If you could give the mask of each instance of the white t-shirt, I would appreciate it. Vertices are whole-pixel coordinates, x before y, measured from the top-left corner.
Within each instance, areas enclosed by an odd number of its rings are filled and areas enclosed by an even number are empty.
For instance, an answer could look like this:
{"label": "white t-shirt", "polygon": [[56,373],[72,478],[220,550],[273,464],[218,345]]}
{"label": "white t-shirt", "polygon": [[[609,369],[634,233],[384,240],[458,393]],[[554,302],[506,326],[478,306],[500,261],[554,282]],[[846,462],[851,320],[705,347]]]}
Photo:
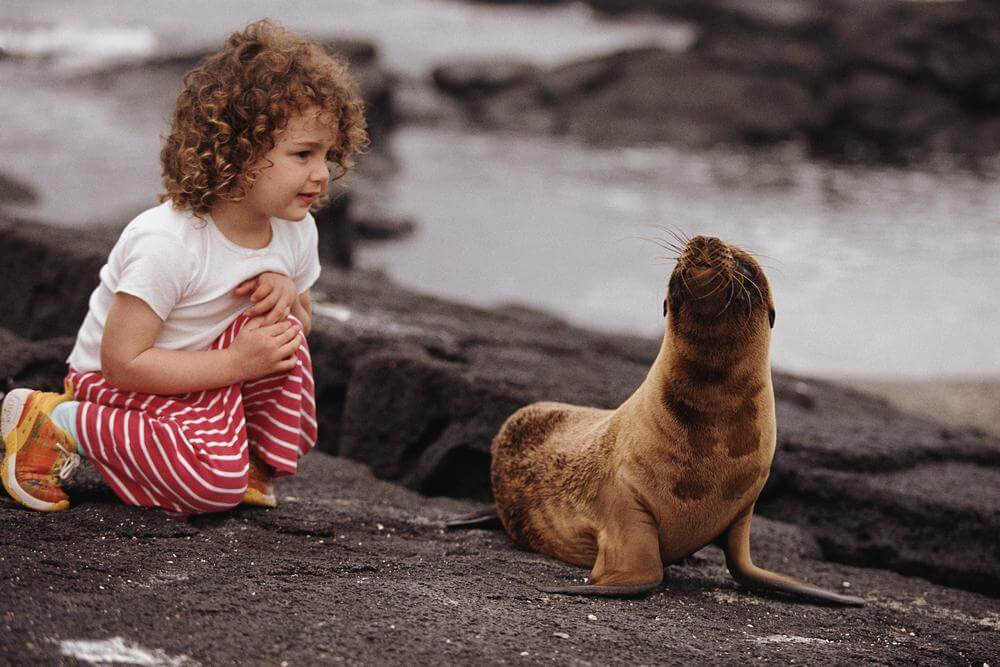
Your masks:
{"label": "white t-shirt", "polygon": [[140,214],[126,226],[100,272],[100,283],[89,299],[89,310],[68,360],[71,366],[81,372],[100,370],[100,349],[103,332],[114,294],[122,291],[142,299],[165,322],[154,344],[163,349],[197,351],[206,350],[236,317],[252,305],[247,296],[235,297],[232,293],[239,283],[267,271],[284,274],[291,278],[299,294],[310,288],[320,275],[316,221],[309,215],[299,222],[271,218],[272,240],[266,248],[251,249],[240,246],[225,237],[211,220],[200,220],[189,212],[175,210],[169,201]]}

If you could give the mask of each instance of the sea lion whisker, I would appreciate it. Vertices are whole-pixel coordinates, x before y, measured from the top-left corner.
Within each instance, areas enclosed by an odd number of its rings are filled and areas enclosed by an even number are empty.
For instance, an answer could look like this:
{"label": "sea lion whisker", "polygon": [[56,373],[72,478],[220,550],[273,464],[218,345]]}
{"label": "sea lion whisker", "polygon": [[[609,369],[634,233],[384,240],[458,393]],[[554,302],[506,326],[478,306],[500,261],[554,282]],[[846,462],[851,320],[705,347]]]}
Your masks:
{"label": "sea lion whisker", "polygon": [[668,233],[683,246],[687,246],[690,241],[690,237],[687,235],[673,228],[667,228],[663,229]]}
{"label": "sea lion whisker", "polygon": [[735,281],[731,279],[729,284],[730,292],[729,297],[723,308],[719,312],[716,316],[717,317],[719,316],[727,310],[735,294]]}
{"label": "sea lion whisker", "polygon": [[683,253],[683,249],[676,246],[676,245],[665,239],[637,236],[631,236],[630,238],[650,242],[666,250],[675,252],[679,255]]}
{"label": "sea lion whisker", "polygon": [[762,303],[766,302],[766,299],[761,288],[757,284],[752,278],[748,276],[744,276],[745,279],[750,282],[757,291]]}
{"label": "sea lion whisker", "polygon": [[741,281],[740,286],[746,296],[747,306],[748,304],[748,311],[747,318],[744,327],[749,329],[752,324],[753,312],[753,301],[750,294],[749,290],[747,290],[743,281]]}
{"label": "sea lion whisker", "polygon": [[688,285],[686,278],[685,271],[681,271],[680,276],[681,280],[689,294],[695,293],[691,290],[689,283]]}
{"label": "sea lion whisker", "polygon": [[712,296],[720,290],[725,288],[725,278],[722,272],[717,272],[715,277],[709,283],[710,286],[716,279],[716,278],[723,277],[723,281],[721,282],[719,287],[714,289],[713,291],[699,298],[708,298]]}

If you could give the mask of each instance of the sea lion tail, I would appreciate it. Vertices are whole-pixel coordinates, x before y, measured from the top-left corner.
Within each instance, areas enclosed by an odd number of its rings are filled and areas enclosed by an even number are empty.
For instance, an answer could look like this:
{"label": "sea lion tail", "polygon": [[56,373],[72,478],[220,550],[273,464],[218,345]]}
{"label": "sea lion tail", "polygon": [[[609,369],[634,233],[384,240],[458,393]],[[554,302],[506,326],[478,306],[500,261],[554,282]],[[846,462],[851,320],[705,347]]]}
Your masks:
{"label": "sea lion tail", "polygon": [[491,507],[454,518],[445,522],[446,529],[467,529],[471,528],[486,529],[504,529],[495,507]]}

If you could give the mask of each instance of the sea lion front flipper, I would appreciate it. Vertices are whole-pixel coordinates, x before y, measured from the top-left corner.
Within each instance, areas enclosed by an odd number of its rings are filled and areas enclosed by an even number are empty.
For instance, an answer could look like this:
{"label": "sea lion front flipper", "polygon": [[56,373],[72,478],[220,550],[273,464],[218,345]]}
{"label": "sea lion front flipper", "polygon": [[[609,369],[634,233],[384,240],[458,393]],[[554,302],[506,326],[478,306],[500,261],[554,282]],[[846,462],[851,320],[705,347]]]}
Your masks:
{"label": "sea lion front flipper", "polygon": [[751,505],[733,523],[719,541],[725,553],[727,567],[734,578],[746,587],[777,591],[812,600],[851,606],[863,606],[866,600],[858,597],[839,594],[756,566],[751,561],[749,539],[753,505]]}
{"label": "sea lion front flipper", "polygon": [[624,531],[616,531],[612,534],[604,530],[598,538],[598,554],[590,576],[590,584],[560,587],[539,587],[542,592],[572,595],[585,595],[615,597],[634,597],[643,595],[659,587],[663,578],[663,566],[660,556],[658,535],[655,525],[644,521]]}

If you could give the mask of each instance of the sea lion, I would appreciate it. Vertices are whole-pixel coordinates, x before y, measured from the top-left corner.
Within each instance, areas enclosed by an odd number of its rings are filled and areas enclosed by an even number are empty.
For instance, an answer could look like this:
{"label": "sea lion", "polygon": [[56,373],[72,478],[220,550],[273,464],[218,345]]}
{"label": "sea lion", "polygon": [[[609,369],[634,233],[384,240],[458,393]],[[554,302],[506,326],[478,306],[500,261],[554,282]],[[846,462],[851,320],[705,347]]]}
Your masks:
{"label": "sea lion", "polygon": [[[641,595],[661,585],[664,567],[714,542],[723,548],[728,569],[741,584],[831,603],[860,606],[864,600],[830,591],[755,566],[750,558],[749,535],[754,504],[768,477],[777,441],[769,349],[775,311],[768,282],[758,262],[745,251],[713,237],[696,236],[683,246],[669,281],[664,307],[666,330],[659,353],[643,383],[619,408],[607,410],[550,402],[530,404],[508,418],[493,441],[491,475],[496,511],[505,529],[518,545],[591,569],[588,585],[541,588],[552,593],[619,596]],[[489,520],[485,515],[464,524]]]}

